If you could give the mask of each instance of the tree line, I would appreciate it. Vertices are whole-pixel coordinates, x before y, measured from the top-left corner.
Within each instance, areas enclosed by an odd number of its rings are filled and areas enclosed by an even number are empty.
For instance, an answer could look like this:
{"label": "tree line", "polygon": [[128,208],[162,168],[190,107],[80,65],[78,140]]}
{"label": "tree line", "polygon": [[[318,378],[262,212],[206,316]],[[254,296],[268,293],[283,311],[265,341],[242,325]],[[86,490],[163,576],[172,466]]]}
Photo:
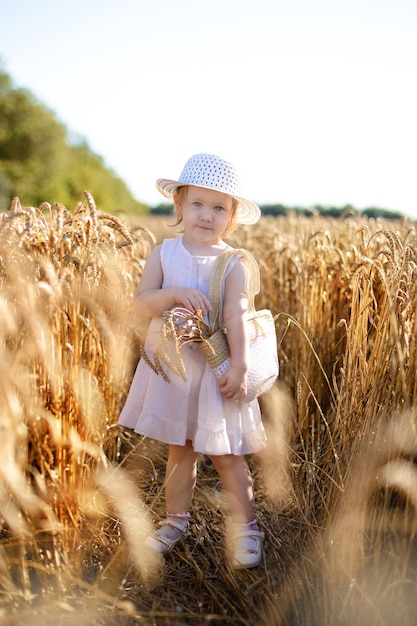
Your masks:
{"label": "tree line", "polygon": [[[360,211],[351,205],[346,205],[341,207],[317,205],[310,207],[287,206],[282,204],[259,204],[263,215],[268,215],[276,217],[288,215],[290,213],[310,217],[317,215],[324,217],[345,218],[350,216],[359,215],[366,216],[370,218],[382,217],[391,220],[400,220],[403,216],[402,212],[392,211],[377,207],[368,207]],[[151,214],[158,215],[166,215],[172,212],[172,204],[162,203],[151,208]]]}
{"label": "tree line", "polygon": [[94,153],[85,141],[71,142],[66,126],[59,122],[55,114],[37,100],[29,90],[15,87],[10,76],[0,68],[0,210],[8,209],[13,198],[18,196],[24,206],[38,206],[43,202],[60,202],[71,210],[82,197],[83,190],[91,191],[98,207],[105,212],[121,211],[139,214],[148,212],[149,207],[135,199],[124,182],[110,169],[104,163],[102,157]]}

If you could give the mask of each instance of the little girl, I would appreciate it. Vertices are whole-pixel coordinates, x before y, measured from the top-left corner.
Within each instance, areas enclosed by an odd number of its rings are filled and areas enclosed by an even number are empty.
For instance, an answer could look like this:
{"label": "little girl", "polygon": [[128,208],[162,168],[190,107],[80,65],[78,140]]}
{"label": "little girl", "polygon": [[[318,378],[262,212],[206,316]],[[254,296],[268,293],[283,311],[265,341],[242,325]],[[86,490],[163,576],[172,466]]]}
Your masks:
{"label": "little girl", "polygon": [[[253,481],[244,455],[257,452],[265,447],[266,439],[258,402],[241,403],[246,394],[248,362],[248,339],[245,320],[248,303],[248,272],[243,259],[237,253],[229,264],[223,287],[223,315],[231,356],[231,366],[218,380],[198,347],[183,346],[181,354],[186,372],[186,380],[167,370],[169,382],[154,372],[144,359],[140,360],[124,407],[118,422],[140,434],[170,444],[166,472],[166,518],[147,544],[163,554],[173,547],[188,529],[191,502],[196,482],[197,460],[199,452],[208,455],[220,476],[233,523],[233,568],[248,568],[258,566],[262,560],[262,534],[255,519]],[[208,296],[209,275],[216,257],[230,247],[222,238],[241,224],[255,224],[262,214],[256,204],[240,196],[238,173],[230,162],[212,154],[196,154],[188,160],[178,180],[159,179],[156,186],[163,195],[173,200],[178,223],[183,225],[183,237],[165,240],[150,253],[134,296],[135,304],[142,314],[152,318],[145,343],[145,352],[152,358],[160,343],[161,314],[175,306],[181,306],[194,313],[201,311],[206,321],[211,308]]]}

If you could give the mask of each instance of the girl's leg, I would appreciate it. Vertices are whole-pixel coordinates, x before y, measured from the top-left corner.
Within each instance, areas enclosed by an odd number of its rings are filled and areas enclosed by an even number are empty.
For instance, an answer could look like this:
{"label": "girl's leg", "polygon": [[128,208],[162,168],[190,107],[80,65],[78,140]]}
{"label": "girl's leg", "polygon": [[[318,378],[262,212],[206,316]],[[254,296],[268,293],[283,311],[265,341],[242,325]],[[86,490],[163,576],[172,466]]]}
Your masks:
{"label": "girl's leg", "polygon": [[255,519],[253,482],[249,468],[243,456],[226,455],[224,456],[214,456],[210,457],[222,481],[224,491],[229,505],[233,526],[233,552],[232,567],[237,568],[249,568],[258,566],[262,561],[262,541],[264,537],[264,533],[260,531]]}
{"label": "girl's leg", "polygon": [[232,521],[236,524],[247,524],[253,520],[255,515],[254,506],[254,493],[252,477],[248,466],[243,456],[229,455],[221,456],[209,456],[214,465],[220,477],[230,510]]}
{"label": "girl's leg", "polygon": [[166,471],[166,508],[168,513],[184,515],[189,511],[196,482],[197,470],[197,459],[198,455],[193,449],[191,443],[187,441],[186,446],[170,445]]}
{"label": "girl's leg", "polygon": [[166,471],[166,506],[167,510],[166,519],[160,523],[160,527],[153,536],[147,539],[147,545],[158,552],[165,553],[173,547],[187,530],[190,516],[188,512],[190,507],[196,480],[197,455],[188,441],[185,446],[170,445]]}

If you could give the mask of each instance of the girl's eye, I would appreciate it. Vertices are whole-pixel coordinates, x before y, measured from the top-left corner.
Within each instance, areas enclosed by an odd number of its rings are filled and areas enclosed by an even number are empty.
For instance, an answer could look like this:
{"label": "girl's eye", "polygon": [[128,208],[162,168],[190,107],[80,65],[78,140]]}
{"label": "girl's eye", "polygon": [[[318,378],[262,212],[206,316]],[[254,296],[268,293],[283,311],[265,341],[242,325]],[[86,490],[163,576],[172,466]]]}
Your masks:
{"label": "girl's eye", "polygon": [[225,209],[221,206],[219,205],[217,206],[213,209],[217,212],[221,212]]}
{"label": "girl's eye", "polygon": [[194,204],[193,205],[199,208],[202,206],[201,202],[196,201],[192,203]]}

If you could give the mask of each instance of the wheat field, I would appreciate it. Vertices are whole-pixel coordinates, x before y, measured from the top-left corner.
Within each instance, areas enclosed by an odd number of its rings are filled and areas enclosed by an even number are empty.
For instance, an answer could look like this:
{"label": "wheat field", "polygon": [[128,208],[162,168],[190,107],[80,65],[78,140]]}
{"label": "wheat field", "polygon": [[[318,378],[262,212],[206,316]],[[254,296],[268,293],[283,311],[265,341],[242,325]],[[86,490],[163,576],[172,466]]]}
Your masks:
{"label": "wheat field", "polygon": [[118,427],[117,422],[138,359],[147,322],[132,308],[132,295],[149,252],[163,237],[176,236],[168,218],[142,218],[140,223],[100,212],[89,192],[73,211],[59,204],[24,207],[16,197],[9,210],[0,213],[1,407],[0,526],[0,623],[18,625],[198,625],[202,624],[351,626],[413,623],[417,608],[417,491],[416,380],[417,236],[414,222],[366,219],[352,214],[337,220],[315,216],[264,217],[257,226],[239,228],[228,241],[251,250],[260,264],[262,290],[256,306],[269,308],[275,315],[281,371],[277,385],[260,399],[269,443],[265,452],[249,459],[255,479],[258,519],[266,534],[264,564],[256,570],[233,572],[227,560],[228,517],[219,481],[208,459],[201,457],[190,532],[186,540],[162,561],[147,552],[143,539],[163,516],[166,447]]}

